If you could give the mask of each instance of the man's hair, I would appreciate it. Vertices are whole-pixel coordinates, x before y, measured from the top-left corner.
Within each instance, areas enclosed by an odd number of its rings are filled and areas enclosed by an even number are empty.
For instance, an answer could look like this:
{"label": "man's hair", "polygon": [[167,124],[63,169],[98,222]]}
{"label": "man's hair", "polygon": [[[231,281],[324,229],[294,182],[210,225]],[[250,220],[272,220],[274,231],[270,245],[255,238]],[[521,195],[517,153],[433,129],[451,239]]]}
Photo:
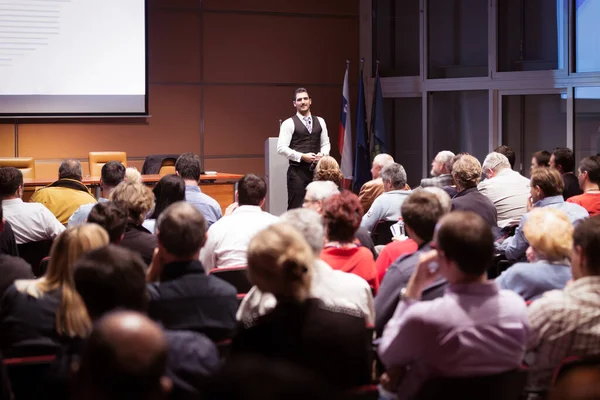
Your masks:
{"label": "man's hair", "polygon": [[183,258],[193,256],[205,243],[207,227],[205,219],[202,213],[193,206],[188,203],[182,201],[174,203],[165,209],[158,219],[156,225],[158,232],[158,239],[161,245],[171,254],[177,257]]}
{"label": "man's hair", "polygon": [[264,178],[253,174],[246,174],[239,180],[237,189],[238,195],[238,203],[240,206],[245,205],[259,206],[265,198],[267,193],[267,185]]}
{"label": "man's hair", "polygon": [[575,168],[575,161],[573,152],[570,148],[564,147],[557,147],[551,152],[554,156],[554,162],[555,166],[560,165],[563,173],[573,172]]}
{"label": "man's hair", "polygon": [[136,182],[129,182],[125,181],[117,185],[110,196],[110,200],[117,202],[128,210],[129,217],[134,223],[138,224],[142,223],[147,213],[154,207],[155,199],[152,190],[142,183]]}
{"label": "man's hair", "polygon": [[188,180],[193,180],[198,182],[200,178],[202,168],[201,167],[201,162],[200,157],[193,153],[189,152],[180,155],[176,161],[175,165],[175,169],[183,179]]}
{"label": "man's hair", "polygon": [[536,159],[536,162],[539,167],[548,167],[551,155],[548,151],[544,150],[543,150],[533,153],[532,157]]}
{"label": "man's hair", "polygon": [[302,87],[300,87],[296,89],[295,88],[294,93],[293,100],[296,101],[297,97],[298,94],[301,93],[307,93],[307,94],[310,99],[310,95],[306,88]]}
{"label": "man's hair", "polygon": [[164,210],[170,205],[176,202],[185,200],[185,182],[183,178],[175,174],[170,174],[162,177],[155,187],[152,189],[155,197],[155,205],[154,210],[150,218],[153,219],[157,219]]}
{"label": "man's hair", "polygon": [[122,247],[108,244],[108,246],[93,250],[88,253],[76,262],[74,272],[74,281],[77,291],[83,300],[91,319],[96,320],[105,313],[117,309],[126,309],[146,313],[148,305],[145,278],[145,264],[138,253]]}
{"label": "man's hair", "polygon": [[394,160],[392,156],[388,154],[384,153],[377,154],[374,158],[372,163],[379,166],[383,168],[384,167],[389,164],[394,163]]}
{"label": "man's hair", "polygon": [[119,242],[126,228],[128,217],[128,212],[124,205],[110,201],[97,203],[91,210],[87,218],[87,222],[91,223],[95,223],[103,227],[108,233],[110,242],[116,244]]}
{"label": "man's hair", "polygon": [[124,180],[125,176],[125,166],[121,162],[117,161],[109,161],[103,165],[101,171],[101,176],[102,182],[106,185],[111,187],[115,187]]}
{"label": "man's hair", "polygon": [[449,151],[445,150],[444,151],[440,151],[435,157],[435,161],[436,161],[444,165],[444,167],[448,172],[449,174],[452,170],[452,163],[455,156],[454,152]]}
{"label": "man's hair", "polygon": [[455,261],[460,271],[467,275],[474,276],[479,276],[485,273],[492,260],[494,251],[494,239],[491,229],[482,217],[472,212],[456,211],[448,214],[441,218],[436,236],[437,245],[449,260]]}
{"label": "man's hair", "polygon": [[390,182],[393,188],[399,190],[404,188],[406,184],[407,179],[407,175],[405,170],[403,166],[397,163],[393,163],[384,167],[381,171],[381,177],[383,181]]}
{"label": "man's hair", "polygon": [[58,172],[59,172],[59,179],[71,179],[81,181],[82,179],[82,169],[80,161],[71,159],[67,159],[69,160],[65,160],[60,164]]}
{"label": "man's hair", "polygon": [[406,198],[401,207],[401,213],[403,222],[414,231],[416,235],[424,241],[428,242],[432,240],[435,228],[438,221],[445,213],[436,195],[423,190],[416,190]]}
{"label": "man's hair", "polygon": [[289,224],[300,232],[318,258],[324,246],[324,227],[320,214],[314,210],[309,208],[297,208],[286,212],[280,216],[280,222]]}
{"label": "man's hair", "polygon": [[576,225],[573,235],[573,246],[581,246],[583,254],[586,258],[586,263],[585,267],[589,273],[591,275],[595,276],[600,275],[600,217],[598,216],[585,219]]}
{"label": "man's hair", "polygon": [[600,156],[595,155],[593,156],[585,157],[580,161],[579,168],[580,172],[587,172],[589,180],[593,183],[600,185]]}
{"label": "man's hair", "polygon": [[497,172],[503,169],[511,168],[511,164],[505,155],[496,152],[492,152],[487,155],[483,163],[482,168],[484,172],[488,169],[490,169],[495,172]]}
{"label": "man's hair", "polygon": [[335,194],[339,193],[339,188],[333,182],[329,181],[313,181],[306,186],[306,192],[310,200],[319,201],[327,199]]}
{"label": "man's hair", "polygon": [[323,220],[326,230],[327,239],[330,241],[351,242],[354,238],[357,231],[360,225],[363,213],[362,207],[358,198],[354,193],[346,190],[332,196],[326,200],[323,206]]}
{"label": "man's hair", "polygon": [[456,184],[463,189],[474,187],[476,187],[481,179],[482,171],[481,165],[477,159],[470,155],[462,155],[454,164],[452,168],[452,175]]}
{"label": "man's hair", "polygon": [[510,169],[514,168],[516,157],[515,153],[513,149],[505,145],[502,145],[498,147],[493,151],[502,154],[507,158],[510,164]]}
{"label": "man's hair", "polygon": [[18,188],[23,185],[23,176],[22,172],[18,169],[13,167],[2,167],[0,170],[0,197],[4,198],[15,195]]}
{"label": "man's hair", "polygon": [[564,183],[560,174],[556,169],[547,167],[540,167],[532,170],[531,174],[530,183],[531,187],[539,186],[544,193],[544,197],[557,196],[562,194],[564,190]]}

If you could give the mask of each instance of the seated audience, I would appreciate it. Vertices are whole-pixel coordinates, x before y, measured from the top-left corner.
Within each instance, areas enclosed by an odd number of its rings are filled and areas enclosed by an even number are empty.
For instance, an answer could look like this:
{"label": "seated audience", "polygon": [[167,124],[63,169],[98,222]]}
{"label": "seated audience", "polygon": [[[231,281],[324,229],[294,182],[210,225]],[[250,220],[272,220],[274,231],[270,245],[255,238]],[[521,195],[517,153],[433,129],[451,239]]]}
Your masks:
{"label": "seated audience", "polygon": [[185,200],[185,180],[176,174],[164,175],[154,187],[153,191],[155,198],[155,206],[148,218],[146,218],[142,225],[149,231],[154,234],[156,221],[161,213],[171,204],[176,202]]}
{"label": "seated audience", "polygon": [[355,243],[355,234],[359,226],[362,210],[357,196],[348,190],[330,197],[325,203],[323,209],[323,220],[326,240],[320,258],[334,269],[358,275],[367,281],[376,293],[379,286],[374,259],[371,252]]}
{"label": "seated audience", "polygon": [[383,168],[381,172],[381,176],[384,186],[384,193],[375,199],[368,212],[365,213],[362,219],[361,226],[371,233],[378,221],[397,221],[401,217],[400,210],[402,203],[411,192],[410,190],[405,190],[407,176],[405,171],[401,164],[393,163]]}
{"label": "seated audience", "polygon": [[556,169],[561,174],[564,188],[562,194],[564,201],[574,196],[582,194],[583,192],[580,187],[577,177],[574,173],[575,167],[575,160],[573,152],[571,149],[564,147],[558,147],[553,150],[551,156],[549,163],[550,167]]}
{"label": "seated audience", "polygon": [[178,202],[171,205],[162,213],[157,222],[158,247],[148,273],[149,289],[151,299],[149,313],[151,318],[161,323],[166,329],[177,330],[189,330],[205,334],[214,340],[222,339],[230,334],[235,327],[235,315],[238,305],[236,289],[228,283],[211,275],[207,275],[199,259],[200,250],[206,239],[206,223],[202,214],[191,204],[184,202]]}
{"label": "seated audience", "polygon": [[[529,330],[526,304],[515,292],[499,290],[495,283],[486,279],[486,270],[492,259],[494,247],[492,232],[485,220],[475,213],[458,211],[449,214],[442,218],[434,236],[434,249],[422,255],[391,319],[385,327],[378,352],[390,378],[384,389],[397,392],[399,399],[410,399],[428,379],[439,377],[488,375],[511,371],[520,367],[525,351]],[[441,275],[451,283],[443,297],[428,302],[420,301],[424,288]]]}
{"label": "seated audience", "polygon": [[177,175],[181,176],[185,182],[185,197],[186,201],[193,205],[203,214],[209,227],[223,216],[220,205],[216,200],[202,192],[199,183],[201,172],[201,162],[199,157],[192,153],[184,153],[177,159],[175,167]]}
{"label": "seated audience", "polygon": [[131,183],[142,183],[142,178],[141,174],[137,169],[136,167],[127,167],[125,170],[125,180]]}
{"label": "seated audience", "polygon": [[589,356],[600,353],[600,218],[595,217],[582,221],[574,229],[571,259],[571,266],[574,281],[566,286],[565,290],[556,290],[548,292],[529,306],[529,316],[532,331],[528,347],[532,354],[533,361],[529,363],[530,388],[535,389],[546,389],[550,386],[555,369],[567,357]]}
{"label": "seated audience", "polygon": [[[120,161],[109,161],[103,165],[101,170],[100,185],[102,193],[100,198],[98,199],[98,203],[107,202],[114,188],[120,183],[125,180],[125,167]],[[92,208],[94,207],[95,203],[88,203],[80,206],[71,216],[68,221],[68,226],[79,224],[85,222]]]}
{"label": "seated audience", "polygon": [[309,370],[333,386],[340,388],[350,388],[366,384],[370,381],[369,341],[363,313],[337,307],[331,308],[319,300],[309,297],[314,261],[313,252],[298,231],[286,224],[277,223],[258,233],[251,241],[248,250],[248,270],[250,280],[263,292],[274,294],[278,304],[271,312],[243,325],[233,339],[229,362],[235,361],[236,356],[256,354],[292,363]]}
{"label": "seated audience", "polygon": [[551,155],[548,151],[544,150],[542,150],[534,153],[533,152],[531,163],[531,170],[538,167],[547,167],[551,166],[549,164]]}
{"label": "seated audience", "polygon": [[447,151],[440,151],[434,159],[431,165],[432,167],[430,173],[433,178],[425,178],[421,180],[420,186],[424,188],[432,186],[435,187],[442,187],[455,185],[451,174],[452,170],[452,165],[455,155],[453,152],[445,150]]}
{"label": "seated audience", "polygon": [[339,164],[333,157],[329,156],[323,156],[317,163],[314,172],[314,181],[331,181],[335,183],[337,187],[342,187],[343,176],[340,170]]}
{"label": "seated audience", "polygon": [[207,271],[215,268],[246,265],[246,253],[248,244],[255,233],[278,221],[278,217],[263,211],[262,207],[265,201],[267,193],[267,184],[263,178],[253,174],[245,174],[238,183],[238,188],[235,194],[235,198],[237,205],[226,218],[222,218],[210,227],[205,245],[201,249],[200,260]]}
{"label": "seated audience", "polygon": [[511,169],[514,169],[515,164],[516,160],[516,155],[513,149],[506,145],[501,145],[494,149],[494,153],[498,153],[503,155],[508,159],[510,166]]}
{"label": "seated audience", "polygon": [[583,194],[570,197],[566,202],[578,204],[586,209],[591,217],[600,214],[600,156],[599,155],[587,157],[581,160],[578,171],[578,181]]}
{"label": "seated audience", "polygon": [[128,220],[123,237],[119,243],[122,246],[139,253],[148,266],[151,262],[157,244],[157,239],[152,233],[142,226],[145,216],[154,206],[154,195],[150,188],[141,183],[134,183],[126,181],[121,183],[115,188],[111,194],[110,199],[119,206],[127,210],[128,214]]}
{"label": "seated audience", "polygon": [[492,152],[486,156],[482,166],[486,179],[481,182],[477,185],[477,189],[492,202],[497,212],[497,224],[499,228],[507,228],[518,225],[521,218],[527,211],[527,205],[529,194],[529,180],[517,172],[512,170],[508,160],[503,154]]}
{"label": "seated audience", "polygon": [[[318,258],[323,248],[324,242],[324,229],[320,215],[314,210],[304,208],[291,210],[281,215],[280,222],[288,224],[297,230],[305,239],[311,248],[315,257],[312,279],[309,296],[319,299],[328,306],[359,310],[363,313],[369,325],[373,325],[375,316],[371,289],[365,280],[353,274],[332,269],[328,264]],[[237,320],[244,322],[254,319],[272,310],[277,304],[276,298],[270,293],[263,293],[254,285],[244,298],[237,312]]]}
{"label": "seated audience", "polygon": [[572,277],[569,259],[572,247],[573,226],[568,217],[564,212],[549,207],[533,209],[529,214],[528,218],[523,227],[524,236],[529,243],[527,254],[528,263],[518,263],[513,265],[501,274],[496,280],[497,285],[502,289],[513,290],[527,301],[540,297],[544,292],[555,289],[562,289]]}
{"label": "seated audience", "polygon": [[87,218],[88,223],[96,223],[105,229],[109,236],[110,243],[119,244],[125,235],[128,219],[128,215],[127,210],[111,201],[107,201],[96,204],[91,210]]}
{"label": "seated audience", "polygon": [[[565,202],[563,198],[562,193],[564,186],[560,174],[556,169],[550,168],[537,168],[532,171],[530,183],[530,199],[529,208],[544,207],[549,207],[564,211],[573,225],[576,225],[580,220],[588,217],[589,215],[585,209],[579,205]],[[529,247],[529,243],[523,233],[523,227],[530,214],[526,213],[522,218],[515,232],[514,236],[510,236],[498,246],[498,250],[509,260],[517,261],[525,258],[527,248]]]}
{"label": "seated audience", "polygon": [[[33,279],[34,277],[31,266],[23,259],[0,251],[0,299],[7,288],[13,284],[15,280],[22,279]],[[3,232],[6,224],[3,219],[2,201],[0,198],[0,232]]]}
{"label": "seated audience", "polygon": [[18,280],[6,290],[0,308],[0,345],[3,355],[32,353],[37,355],[41,352],[55,352],[59,345],[67,343],[72,339],[86,337],[90,329],[90,321],[84,305],[73,284],[73,269],[76,261],[88,251],[108,244],[108,234],[96,224],[82,224],[68,229],[55,240],[51,249],[48,269],[45,275],[35,280]]}
{"label": "seated audience", "polygon": [[66,229],[49,210],[43,205],[39,203],[25,203],[22,201],[23,189],[23,175],[19,169],[12,167],[4,167],[0,169],[0,196],[2,203],[4,219],[9,222],[14,233],[16,244],[20,244],[54,239]]}
{"label": "seated audience", "polygon": [[47,207],[56,217],[62,224],[66,225],[69,219],[78,209],[82,204],[94,204],[97,202],[94,196],[82,182],[82,170],[81,163],[77,160],[66,160],[61,163],[58,173],[58,180],[47,186],[36,191],[31,197],[30,202],[35,202],[40,203]]}
{"label": "seated audience", "polygon": [[394,158],[388,154],[382,153],[374,157],[371,170],[372,180],[369,181],[362,185],[359,193],[359,197],[364,213],[368,212],[374,200],[384,192],[383,182],[381,178],[381,169],[387,165],[394,163]]}

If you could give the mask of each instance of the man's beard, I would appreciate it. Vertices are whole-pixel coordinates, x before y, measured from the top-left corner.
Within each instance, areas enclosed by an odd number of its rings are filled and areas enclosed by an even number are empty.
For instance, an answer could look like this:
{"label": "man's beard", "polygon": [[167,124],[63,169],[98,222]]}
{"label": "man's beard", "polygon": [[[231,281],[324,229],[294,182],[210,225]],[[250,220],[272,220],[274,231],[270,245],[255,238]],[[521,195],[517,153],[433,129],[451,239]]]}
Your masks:
{"label": "man's beard", "polygon": [[438,177],[440,174],[435,171],[433,167],[430,172],[431,176],[436,177]]}

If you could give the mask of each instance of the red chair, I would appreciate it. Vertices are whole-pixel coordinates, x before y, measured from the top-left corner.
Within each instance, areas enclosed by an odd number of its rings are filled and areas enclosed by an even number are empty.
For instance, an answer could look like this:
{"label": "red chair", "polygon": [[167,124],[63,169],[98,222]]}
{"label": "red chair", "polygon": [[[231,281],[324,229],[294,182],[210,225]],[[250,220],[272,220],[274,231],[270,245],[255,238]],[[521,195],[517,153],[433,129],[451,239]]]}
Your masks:
{"label": "red chair", "polygon": [[350,400],[375,400],[379,399],[378,385],[366,385],[362,386],[349,390],[347,398]]}
{"label": "red chair", "polygon": [[41,391],[43,387],[43,383],[56,357],[55,355],[46,355],[42,356],[35,356],[3,359],[3,365],[6,370],[13,394],[15,399],[31,399],[43,397]]}
{"label": "red chair", "polygon": [[237,291],[238,295],[238,299],[243,299],[244,296],[249,292],[253,285],[249,280],[247,274],[247,266],[236,266],[234,267],[226,267],[216,268],[209,271],[209,274],[219,278],[229,283],[235,287]]}
{"label": "red chair", "polygon": [[376,223],[371,235],[373,240],[374,245],[386,245],[392,241],[392,233],[390,227],[399,221],[389,221],[381,220]]}

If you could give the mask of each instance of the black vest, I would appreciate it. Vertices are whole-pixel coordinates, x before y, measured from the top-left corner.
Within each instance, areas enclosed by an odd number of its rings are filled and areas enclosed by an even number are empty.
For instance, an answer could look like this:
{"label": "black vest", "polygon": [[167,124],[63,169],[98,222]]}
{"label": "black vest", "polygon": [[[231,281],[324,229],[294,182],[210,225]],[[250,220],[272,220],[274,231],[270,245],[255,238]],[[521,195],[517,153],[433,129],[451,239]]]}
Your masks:
{"label": "black vest", "polygon": [[[320,152],[321,144],[320,138],[322,132],[322,128],[317,117],[311,115],[312,125],[312,133],[310,133],[302,121],[298,117],[296,114],[292,118],[294,125],[294,130],[289,147],[294,150],[303,153],[316,153]],[[290,165],[300,165],[307,166],[310,164],[303,162],[289,161]]]}

